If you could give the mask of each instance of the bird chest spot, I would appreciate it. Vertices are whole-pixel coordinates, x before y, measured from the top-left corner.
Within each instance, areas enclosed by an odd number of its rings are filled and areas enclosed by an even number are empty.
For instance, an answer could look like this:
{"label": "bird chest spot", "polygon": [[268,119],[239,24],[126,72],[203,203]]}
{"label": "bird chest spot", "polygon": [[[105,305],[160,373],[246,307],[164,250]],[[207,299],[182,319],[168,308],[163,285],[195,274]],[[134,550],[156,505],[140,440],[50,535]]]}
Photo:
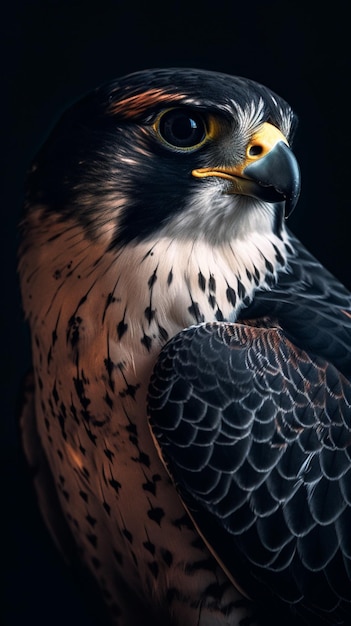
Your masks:
{"label": "bird chest spot", "polygon": [[85,381],[81,378],[73,378],[74,386],[81,405],[84,409],[87,414],[86,408],[87,410],[87,408],[91,402],[91,400],[86,396],[85,391]]}
{"label": "bird chest spot", "polygon": [[216,282],[215,277],[211,273],[209,280],[209,290],[213,292],[214,294],[216,291]]}
{"label": "bird chest spot", "polygon": [[113,458],[115,455],[112,451],[107,448],[106,448],[103,450],[106,456],[110,462],[113,462]]}
{"label": "bird chest spot", "polygon": [[82,490],[80,490],[79,493],[80,496],[85,503],[89,502],[88,501],[88,494]]}
{"label": "bird chest spot", "polygon": [[122,398],[131,397],[134,401],[137,392],[140,387],[140,384],[132,385],[133,384],[128,384],[119,392],[119,396]]}
{"label": "bird chest spot", "polygon": [[128,325],[125,321],[125,320],[124,316],[123,318],[117,325],[117,334],[119,339],[121,339],[128,329]]}
{"label": "bird chest spot", "polygon": [[108,480],[108,481],[111,487],[115,490],[116,494],[118,494],[121,487],[122,487],[121,483],[117,480],[113,478],[112,478]]}
{"label": "bird chest spot", "polygon": [[143,465],[148,468],[150,467],[150,457],[145,453],[141,451],[140,451],[138,457],[131,457],[131,460],[134,462],[139,463]]}
{"label": "bird chest spot", "polygon": [[97,522],[97,519],[93,517],[89,514],[87,514],[86,517],[86,519],[89,524],[93,529],[96,524]]}
{"label": "bird chest spot", "polygon": [[72,348],[76,347],[79,342],[80,337],[80,333],[82,329],[82,325],[83,319],[79,316],[72,316],[68,322],[67,337],[67,342],[70,342]]}
{"label": "bird chest spot", "polygon": [[143,542],[143,546],[150,554],[154,555],[155,553],[155,546],[152,542],[148,541],[144,541],[146,542]]}
{"label": "bird chest spot", "polygon": [[142,485],[143,490],[147,491],[151,493],[155,496],[156,496],[156,492],[157,482],[161,480],[161,478],[159,474],[154,474],[151,480],[148,480],[144,483]]}
{"label": "bird chest spot", "polygon": [[204,315],[202,314],[198,303],[194,301],[193,301],[191,305],[188,307],[188,311],[197,323],[201,323],[205,321]]}
{"label": "bird chest spot", "polygon": [[198,276],[198,284],[200,289],[204,292],[206,288],[206,280],[201,271],[199,271]]}
{"label": "bird chest spot", "polygon": [[149,324],[150,325],[155,316],[155,310],[154,310],[150,306],[146,307],[144,311],[144,315]]}
{"label": "bird chest spot", "polygon": [[164,510],[160,507],[151,507],[147,512],[148,518],[158,524],[159,527],[161,524],[162,519],[164,518],[165,514]]}
{"label": "bird chest spot", "polygon": [[140,341],[142,345],[146,348],[148,352],[150,352],[152,345],[152,338],[144,332],[143,336]]}
{"label": "bird chest spot", "polygon": [[168,274],[167,281],[167,286],[169,287],[171,284],[173,280],[173,273],[172,269],[171,269]]}
{"label": "bird chest spot", "polygon": [[157,279],[157,268],[156,268],[151,276],[150,276],[148,280],[148,284],[149,290],[153,290],[152,289]]}

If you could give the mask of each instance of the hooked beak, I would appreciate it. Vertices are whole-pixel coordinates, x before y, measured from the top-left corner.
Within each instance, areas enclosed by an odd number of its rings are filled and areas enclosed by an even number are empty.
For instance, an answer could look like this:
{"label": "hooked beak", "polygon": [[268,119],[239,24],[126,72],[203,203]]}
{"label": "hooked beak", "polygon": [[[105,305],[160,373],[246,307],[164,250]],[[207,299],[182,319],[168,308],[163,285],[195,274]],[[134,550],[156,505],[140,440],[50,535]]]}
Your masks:
{"label": "hooked beak", "polygon": [[191,171],[194,177],[204,178],[210,176],[221,177],[231,182],[227,193],[232,194],[246,195],[272,203],[285,201],[285,217],[290,215],[297,203],[300,191],[300,170],[296,159],[288,145],[286,137],[275,127],[266,121],[251,138],[246,150],[245,158],[239,165],[231,166],[198,168]]}

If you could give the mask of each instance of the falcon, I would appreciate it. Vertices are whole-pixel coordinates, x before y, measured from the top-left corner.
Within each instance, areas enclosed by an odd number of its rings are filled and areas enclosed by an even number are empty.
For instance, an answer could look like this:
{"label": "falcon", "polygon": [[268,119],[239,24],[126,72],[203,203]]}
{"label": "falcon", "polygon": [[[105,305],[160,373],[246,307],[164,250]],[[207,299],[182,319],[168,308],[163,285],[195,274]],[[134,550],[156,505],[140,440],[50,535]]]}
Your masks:
{"label": "falcon", "polygon": [[107,623],[120,626],[148,623],[177,626],[257,626],[283,619],[286,625],[349,624],[351,616],[351,295],[310,253],[288,229],[285,220],[299,201],[300,171],[291,147],[298,119],[284,99],[251,79],[202,70],[175,68],[140,71],[102,85],[71,106],[63,115],[34,160],[28,175],[25,209],[20,225],[19,270],[23,307],[32,338],[32,373],[28,376],[21,418],[24,451],[31,467],[35,469],[35,484],[42,514],[56,544],[69,563],[80,564],[102,601]]}

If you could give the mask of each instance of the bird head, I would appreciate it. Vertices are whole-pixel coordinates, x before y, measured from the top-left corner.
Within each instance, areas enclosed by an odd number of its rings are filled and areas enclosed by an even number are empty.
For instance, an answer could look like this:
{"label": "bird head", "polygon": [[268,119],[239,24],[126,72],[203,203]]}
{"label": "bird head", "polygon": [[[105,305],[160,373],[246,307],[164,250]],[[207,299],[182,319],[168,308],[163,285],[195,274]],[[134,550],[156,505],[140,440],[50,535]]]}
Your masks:
{"label": "bird head", "polygon": [[292,212],[299,196],[300,178],[297,162],[289,146],[296,126],[296,116],[285,101],[267,88],[249,79],[196,69],[157,69],[137,72],[103,85],[72,106],[63,116],[35,160],[28,181],[28,204],[41,204],[46,210],[81,222],[93,239],[108,231],[110,248],[162,236],[196,239],[201,236],[213,243],[244,237],[257,229],[280,231],[285,213]]}

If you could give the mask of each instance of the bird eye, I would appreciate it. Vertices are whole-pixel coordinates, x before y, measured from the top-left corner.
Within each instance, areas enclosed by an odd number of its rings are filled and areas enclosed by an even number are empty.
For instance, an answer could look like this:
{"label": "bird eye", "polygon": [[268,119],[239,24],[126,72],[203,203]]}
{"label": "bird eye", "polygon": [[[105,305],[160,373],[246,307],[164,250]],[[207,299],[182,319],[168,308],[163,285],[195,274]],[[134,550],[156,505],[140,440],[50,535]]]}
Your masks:
{"label": "bird eye", "polygon": [[187,111],[184,109],[171,109],[163,113],[159,118],[156,124],[156,129],[163,140],[172,146],[181,149],[187,149],[196,148],[203,143],[207,135],[206,126],[202,117],[196,113]]}

